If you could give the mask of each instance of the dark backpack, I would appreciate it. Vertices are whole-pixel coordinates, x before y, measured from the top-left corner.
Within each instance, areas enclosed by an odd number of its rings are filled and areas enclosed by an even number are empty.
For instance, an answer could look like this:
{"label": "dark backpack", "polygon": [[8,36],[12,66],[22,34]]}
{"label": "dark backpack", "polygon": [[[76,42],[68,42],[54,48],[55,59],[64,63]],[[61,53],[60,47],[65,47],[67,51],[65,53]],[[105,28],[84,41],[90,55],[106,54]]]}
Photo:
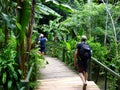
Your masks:
{"label": "dark backpack", "polygon": [[89,59],[91,58],[92,54],[92,52],[90,46],[84,42],[83,42],[79,45],[78,50],[78,58],[80,55],[80,58]]}

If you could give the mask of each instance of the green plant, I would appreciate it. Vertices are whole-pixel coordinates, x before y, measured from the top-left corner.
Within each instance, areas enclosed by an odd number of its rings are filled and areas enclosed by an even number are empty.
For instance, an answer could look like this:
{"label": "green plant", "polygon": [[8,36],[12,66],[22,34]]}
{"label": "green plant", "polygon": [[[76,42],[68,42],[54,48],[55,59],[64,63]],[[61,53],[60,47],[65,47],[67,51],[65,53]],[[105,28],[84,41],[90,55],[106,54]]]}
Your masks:
{"label": "green plant", "polygon": [[64,44],[61,42],[54,42],[48,41],[46,44],[46,54],[50,56],[60,58],[58,59],[62,60],[62,53]]}
{"label": "green plant", "polygon": [[108,51],[106,47],[101,45],[99,42],[93,42],[93,38],[91,38],[91,40],[87,42],[91,45],[89,46],[91,46],[93,55],[92,56],[96,58],[101,62],[104,63],[106,63],[106,56],[108,53]]}
{"label": "green plant", "polygon": [[41,56],[39,51],[38,48],[33,48],[35,49],[31,49],[30,54],[29,68],[33,63],[34,65],[33,69],[30,80],[30,84],[29,85],[31,89],[35,89],[34,88],[37,84],[36,80],[39,78],[40,78],[40,73],[39,69],[45,67],[46,63],[44,62],[46,62],[44,58]]}
{"label": "green plant", "polygon": [[18,65],[15,61],[16,52],[15,51],[10,49],[11,48],[5,48],[4,50],[3,48],[0,54],[0,79],[1,77],[0,85],[3,85],[5,90],[14,90],[18,89],[16,90],[20,89],[20,86],[19,86],[21,78],[22,78],[22,73],[18,66]]}

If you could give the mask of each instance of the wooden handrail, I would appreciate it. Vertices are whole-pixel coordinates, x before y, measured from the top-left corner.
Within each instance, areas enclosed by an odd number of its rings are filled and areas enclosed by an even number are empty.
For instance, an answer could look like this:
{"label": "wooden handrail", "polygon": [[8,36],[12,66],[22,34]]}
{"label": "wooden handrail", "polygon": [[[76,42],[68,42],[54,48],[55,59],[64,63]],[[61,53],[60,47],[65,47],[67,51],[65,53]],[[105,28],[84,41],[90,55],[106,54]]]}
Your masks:
{"label": "wooden handrail", "polygon": [[99,65],[103,67],[105,67],[103,68],[111,73],[111,74],[120,79],[120,75],[109,68],[103,64],[93,57],[92,56],[92,60]]}
{"label": "wooden handrail", "polygon": [[91,64],[92,62],[96,62],[95,63],[103,68],[104,68],[105,72],[105,77],[104,86],[104,90],[107,90],[107,77],[108,75],[107,74],[108,72],[119,80],[120,80],[120,75],[114,71],[103,64],[96,59],[97,58],[92,57],[89,63],[89,78],[91,81],[91,67],[92,69]]}
{"label": "wooden handrail", "polygon": [[34,64],[32,64],[28,73],[27,78],[26,76],[26,81],[29,81],[30,79],[31,74],[33,69]]}

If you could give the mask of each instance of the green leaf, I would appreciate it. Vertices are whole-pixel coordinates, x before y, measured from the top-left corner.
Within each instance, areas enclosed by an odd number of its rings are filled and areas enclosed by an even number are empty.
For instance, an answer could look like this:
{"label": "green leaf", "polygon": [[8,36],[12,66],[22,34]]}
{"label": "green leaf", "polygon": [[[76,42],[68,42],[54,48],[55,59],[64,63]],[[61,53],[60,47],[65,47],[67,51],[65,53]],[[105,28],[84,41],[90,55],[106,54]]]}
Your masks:
{"label": "green leaf", "polygon": [[9,67],[8,67],[11,72],[13,73],[14,72],[14,68],[12,64],[13,63],[8,64]]}
{"label": "green leaf", "polygon": [[6,71],[4,74],[3,72],[2,83],[4,84],[6,82],[6,78],[7,76]]}
{"label": "green leaf", "polygon": [[7,22],[11,21],[10,20],[8,15],[4,13],[2,13],[3,19]]}
{"label": "green leaf", "polygon": [[76,36],[77,36],[78,33],[77,29],[74,29],[73,31]]}
{"label": "green leaf", "polygon": [[61,9],[70,13],[73,13],[74,11],[69,5],[65,4],[60,4],[60,7]]}
{"label": "green leaf", "polygon": [[16,23],[16,27],[17,26],[19,30],[22,30],[22,27],[20,23]]}
{"label": "green leaf", "polygon": [[25,90],[25,87],[23,87],[19,90]]}
{"label": "green leaf", "polygon": [[10,89],[12,87],[12,83],[13,83],[10,79],[8,82],[8,88]]}
{"label": "green leaf", "polygon": [[70,43],[66,42],[66,46],[67,50],[71,51],[69,50],[71,50],[71,46]]}
{"label": "green leaf", "polygon": [[40,3],[38,5],[37,3],[36,9],[38,13],[46,15],[51,15],[60,17],[62,15],[60,15],[56,12],[50,8]]}
{"label": "green leaf", "polygon": [[2,12],[2,17],[5,22],[7,25],[8,26],[10,26],[10,18],[7,14],[3,13]]}
{"label": "green leaf", "polygon": [[19,19],[20,19],[20,23],[22,27],[22,30],[25,30],[26,26],[28,26],[29,20],[30,22],[30,17],[31,11],[30,4],[28,0],[24,0],[24,2],[22,4],[22,8]]}
{"label": "green leaf", "polygon": [[22,75],[22,71],[19,69],[18,68],[18,72],[21,76]]}
{"label": "green leaf", "polygon": [[54,7],[62,10],[69,13],[73,13],[74,11],[69,5],[65,4],[61,4],[54,0],[46,0],[46,3],[50,5],[52,5],[50,4],[54,5]]}
{"label": "green leaf", "polygon": [[17,73],[15,71],[13,74],[15,80],[17,81],[18,79]]}

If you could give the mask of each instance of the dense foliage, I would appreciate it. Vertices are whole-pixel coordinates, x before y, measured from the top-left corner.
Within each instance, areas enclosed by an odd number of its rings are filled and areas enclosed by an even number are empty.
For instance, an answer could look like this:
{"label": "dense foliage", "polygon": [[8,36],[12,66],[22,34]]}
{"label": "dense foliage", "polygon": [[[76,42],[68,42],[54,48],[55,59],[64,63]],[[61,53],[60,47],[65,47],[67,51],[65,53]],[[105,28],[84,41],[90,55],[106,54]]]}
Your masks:
{"label": "dense foliage", "polygon": [[77,44],[80,40],[81,35],[85,34],[89,40],[87,42],[89,43],[93,51],[93,57],[97,58],[101,62],[109,67],[118,73],[120,73],[120,45],[120,10],[119,12],[120,5],[120,1],[116,0],[89,0],[0,0],[0,11],[1,9],[0,16],[0,77],[3,81],[0,81],[0,85],[4,85],[6,88],[8,90],[14,85],[16,89],[20,88],[19,85],[20,79],[25,78],[29,68],[33,62],[35,65],[34,71],[32,81],[36,80],[35,76],[37,72],[34,72],[38,69],[37,64],[41,64],[43,61],[42,57],[39,54],[39,50],[35,48],[36,43],[35,39],[38,37],[38,32],[45,34],[49,41],[47,44],[47,54],[58,57],[62,60],[63,50],[67,51],[65,62],[71,66],[73,66],[73,55]]}

